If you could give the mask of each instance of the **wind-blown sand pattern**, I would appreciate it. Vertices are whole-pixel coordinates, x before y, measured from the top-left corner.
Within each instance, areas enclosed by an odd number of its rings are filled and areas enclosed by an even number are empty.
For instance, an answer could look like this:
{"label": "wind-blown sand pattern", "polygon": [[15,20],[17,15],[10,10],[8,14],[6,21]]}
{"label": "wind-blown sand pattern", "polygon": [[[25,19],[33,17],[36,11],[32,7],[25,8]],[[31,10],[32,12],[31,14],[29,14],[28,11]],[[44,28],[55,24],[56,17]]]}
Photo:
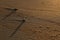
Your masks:
{"label": "wind-blown sand pattern", "polygon": [[[18,1],[14,0],[0,0],[0,40],[60,40],[60,1],[58,0],[16,0]],[[14,9],[14,8],[19,9],[15,12],[12,12],[14,13],[8,16],[5,16],[11,13],[11,10],[8,10],[5,8]],[[25,22],[21,21],[24,20],[25,20]],[[5,20],[2,20],[3,19]]]}

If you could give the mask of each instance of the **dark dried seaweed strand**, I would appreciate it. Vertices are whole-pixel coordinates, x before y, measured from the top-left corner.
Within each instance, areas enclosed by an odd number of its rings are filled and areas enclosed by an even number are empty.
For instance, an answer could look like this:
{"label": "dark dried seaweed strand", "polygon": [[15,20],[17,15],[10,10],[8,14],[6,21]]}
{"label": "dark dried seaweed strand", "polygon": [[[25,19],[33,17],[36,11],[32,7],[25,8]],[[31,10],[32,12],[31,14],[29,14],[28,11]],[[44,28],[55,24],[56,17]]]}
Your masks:
{"label": "dark dried seaweed strand", "polygon": [[11,37],[13,37],[21,26],[24,24],[25,20],[21,20],[21,23],[20,24],[10,36]]}
{"label": "dark dried seaweed strand", "polygon": [[17,9],[11,9],[7,8],[7,10],[11,10],[11,13],[10,13],[3,18],[2,20],[6,19],[8,17],[17,11]]}

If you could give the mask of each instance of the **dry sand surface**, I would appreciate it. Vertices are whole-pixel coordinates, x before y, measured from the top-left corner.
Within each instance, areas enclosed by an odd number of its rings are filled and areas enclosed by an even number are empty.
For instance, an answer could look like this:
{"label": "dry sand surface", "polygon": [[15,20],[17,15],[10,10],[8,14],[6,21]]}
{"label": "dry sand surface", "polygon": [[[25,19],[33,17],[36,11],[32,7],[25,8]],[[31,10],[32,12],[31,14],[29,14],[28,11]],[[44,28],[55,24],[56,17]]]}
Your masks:
{"label": "dry sand surface", "polygon": [[[60,40],[60,0],[0,0],[0,40]],[[3,20],[4,17],[7,17],[5,16],[11,13],[11,10],[7,10],[6,8],[17,8],[18,9],[17,12],[14,13]],[[25,21],[22,25],[16,32],[12,37],[11,35],[19,25],[20,25],[22,21],[19,20],[23,20],[21,19],[25,19]]]}

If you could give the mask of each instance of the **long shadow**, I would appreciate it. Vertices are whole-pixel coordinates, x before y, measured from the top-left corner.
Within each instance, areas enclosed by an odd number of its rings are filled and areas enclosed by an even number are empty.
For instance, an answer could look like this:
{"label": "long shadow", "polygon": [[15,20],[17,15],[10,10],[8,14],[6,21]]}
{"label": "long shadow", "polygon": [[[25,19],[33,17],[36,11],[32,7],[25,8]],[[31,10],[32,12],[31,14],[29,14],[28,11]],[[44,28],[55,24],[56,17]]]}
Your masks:
{"label": "long shadow", "polygon": [[18,10],[19,9],[13,8],[14,9],[8,8],[4,8],[7,10],[12,12],[10,13],[3,18],[2,20],[4,20],[8,17],[10,16]]}
{"label": "long shadow", "polygon": [[16,29],[14,31],[9,37],[13,37],[21,26],[25,23],[25,20],[14,20],[19,22],[20,22],[20,23]]}

